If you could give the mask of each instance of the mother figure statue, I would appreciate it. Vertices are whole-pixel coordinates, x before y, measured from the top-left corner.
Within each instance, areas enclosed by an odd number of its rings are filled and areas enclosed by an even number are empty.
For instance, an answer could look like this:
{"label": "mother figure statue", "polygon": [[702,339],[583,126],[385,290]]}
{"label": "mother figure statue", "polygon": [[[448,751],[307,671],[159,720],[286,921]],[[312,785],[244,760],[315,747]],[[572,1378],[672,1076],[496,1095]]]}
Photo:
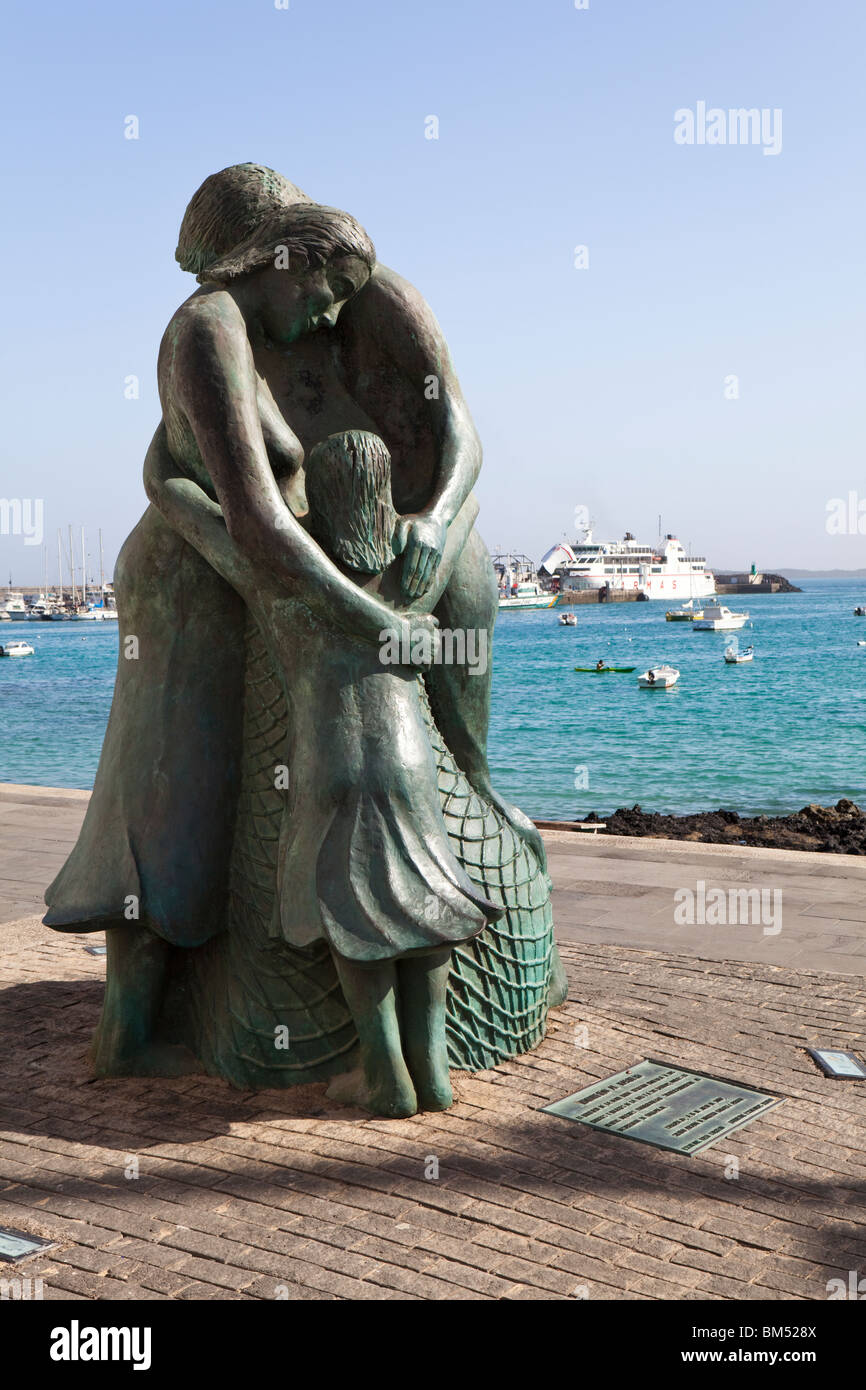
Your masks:
{"label": "mother figure statue", "polygon": [[473,528],[480,447],[438,327],[420,294],[377,261],[368,235],[349,214],[316,204],[272,170],[241,164],[206,179],[186,210],[176,256],[201,284],[168,323],[157,365],[162,418],[144,464],[149,508],[121,550],[116,569],[121,651],[114,700],[93,794],[78,843],[46,895],[46,924],[63,931],[107,930],[107,986],[92,1054],[98,1075],[168,1075],[203,1067],[247,1087],[331,1078],[332,1093],[385,1115],[402,1116],[452,1103],[448,1064],[484,1066],[534,1046],[543,1035],[547,1008],[565,995],[555,948],[543,847],[533,823],[492,791],[486,754],[490,662],[443,661],[438,629],[478,637],[471,650],[487,653],[496,608],[490,558]]}

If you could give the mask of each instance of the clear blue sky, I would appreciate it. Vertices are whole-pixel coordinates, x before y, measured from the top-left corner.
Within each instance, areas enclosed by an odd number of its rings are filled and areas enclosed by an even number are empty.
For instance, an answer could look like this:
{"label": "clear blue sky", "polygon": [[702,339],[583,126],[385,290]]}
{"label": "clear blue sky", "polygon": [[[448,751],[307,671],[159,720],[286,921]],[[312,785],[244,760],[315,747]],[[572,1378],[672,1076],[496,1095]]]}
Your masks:
{"label": "clear blue sky", "polygon": [[[286,12],[269,0],[155,0],[75,5],[53,1],[6,11],[2,84],[4,147],[4,417],[0,497],[43,497],[50,557],[58,524],[103,528],[109,561],[143,509],[141,459],[159,416],[154,365],[165,322],[194,285],[172,259],[185,202],[207,174],[242,159],[273,165],[318,199],[350,209],[370,230],[382,258],[421,288],[441,321],[485,447],[480,528],[489,544],[518,546],[536,557],[571,526],[575,506],[588,505],[601,534],[656,535],[657,518],[719,565],[864,565],[866,538],[826,534],[827,500],[866,487],[864,439],[864,9],[852,0],[729,0],[591,0],[587,11],[568,0],[292,0]],[[697,105],[782,109],[782,151],[674,143],[674,111]],[[0,535],[0,578],[38,582],[42,552]],[[124,400],[124,378],[140,377],[140,400]],[[589,246],[589,269],[573,268],[574,245]],[[426,116],[439,116],[440,139],[424,139]],[[138,141],[123,138],[128,114],[141,121]],[[739,377],[739,400],[724,399],[725,377]]]}

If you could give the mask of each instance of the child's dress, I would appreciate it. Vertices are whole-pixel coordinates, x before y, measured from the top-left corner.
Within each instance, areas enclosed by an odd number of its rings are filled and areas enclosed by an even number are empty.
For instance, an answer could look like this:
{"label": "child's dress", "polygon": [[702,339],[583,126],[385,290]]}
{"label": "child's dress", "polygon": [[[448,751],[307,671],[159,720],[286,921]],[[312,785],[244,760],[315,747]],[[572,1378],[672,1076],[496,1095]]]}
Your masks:
{"label": "child's dress", "polygon": [[436,765],[423,712],[421,675],[414,669],[381,665],[376,649],[343,639],[316,625],[302,605],[280,605],[281,613],[270,612],[271,632],[288,622],[281,664],[278,641],[272,655],[279,670],[288,650],[293,654],[285,677],[288,711],[286,760],[289,782],[278,855],[278,904],[271,933],[302,949],[324,936],[336,953],[356,962],[376,962],[469,940],[503,913],[474,886],[453,853],[442,815]]}

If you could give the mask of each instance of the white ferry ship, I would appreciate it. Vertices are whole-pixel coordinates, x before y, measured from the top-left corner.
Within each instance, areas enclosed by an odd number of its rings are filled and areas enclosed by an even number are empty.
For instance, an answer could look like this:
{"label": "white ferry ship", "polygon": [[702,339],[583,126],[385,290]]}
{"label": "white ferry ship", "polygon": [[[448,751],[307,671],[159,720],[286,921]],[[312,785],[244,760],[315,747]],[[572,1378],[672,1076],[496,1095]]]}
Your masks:
{"label": "white ferry ship", "polygon": [[653,547],[638,542],[629,531],[621,541],[595,541],[591,528],[587,529],[582,540],[571,545],[561,541],[543,557],[540,568],[559,576],[563,588],[600,590],[606,586],[610,591],[633,590],[643,592],[649,599],[702,598],[716,594],[715,576],[707,567],[705,557],[688,555],[678,539],[670,534]]}

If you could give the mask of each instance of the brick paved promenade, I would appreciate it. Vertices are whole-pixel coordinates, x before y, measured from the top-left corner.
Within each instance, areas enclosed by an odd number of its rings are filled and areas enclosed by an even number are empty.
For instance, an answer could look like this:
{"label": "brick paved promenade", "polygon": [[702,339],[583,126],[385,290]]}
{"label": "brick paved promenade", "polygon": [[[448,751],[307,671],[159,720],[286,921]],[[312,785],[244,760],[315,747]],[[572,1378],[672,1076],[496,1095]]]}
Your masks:
{"label": "brick paved promenade", "polygon": [[[571,989],[567,1005],[552,1014],[548,1038],[534,1054],[489,1073],[455,1075],[457,1103],[449,1113],[387,1122],[327,1102],[322,1085],[254,1096],[212,1079],[93,1081],[85,1057],[101,998],[105,962],[82,949],[95,938],[55,936],[20,914],[0,928],[0,1038],[4,1062],[0,1087],[0,1222],[57,1239],[58,1249],[5,1272],[43,1280],[45,1299],[322,1299],[826,1299],[828,1280],[866,1276],[866,1167],[863,1150],[866,1085],[825,1080],[802,1050],[808,1044],[864,1049],[866,995],[860,975],[790,965],[785,950],[802,957],[804,933],[787,948],[784,929],[762,961],[708,959],[706,929],[679,929],[680,950],[671,950],[659,910],[659,949],[596,940],[606,904],[593,907],[597,923],[577,921],[574,906],[592,895],[566,886],[558,904]],[[541,1107],[646,1055],[766,1087],[787,1099],[767,1116],[697,1158],[683,1158],[541,1114]],[[649,842],[575,843],[576,837],[553,835],[551,859],[556,884],[596,878],[599,890],[634,880],[647,852],[662,863],[664,849]],[[36,801],[33,829],[61,859],[84,809]],[[821,855],[834,904],[855,901],[863,864]],[[28,902],[34,859],[19,842],[14,848],[16,912]],[[821,894],[820,874],[794,856],[761,870],[778,878],[787,862]],[[0,821],[0,888],[10,881],[4,824],[20,838],[22,815]],[[705,873],[706,846],[695,846],[696,863],[680,858],[678,882]],[[632,901],[634,931],[648,933],[646,914]],[[851,929],[844,962],[860,941]],[[620,943],[626,922],[609,933]]]}

